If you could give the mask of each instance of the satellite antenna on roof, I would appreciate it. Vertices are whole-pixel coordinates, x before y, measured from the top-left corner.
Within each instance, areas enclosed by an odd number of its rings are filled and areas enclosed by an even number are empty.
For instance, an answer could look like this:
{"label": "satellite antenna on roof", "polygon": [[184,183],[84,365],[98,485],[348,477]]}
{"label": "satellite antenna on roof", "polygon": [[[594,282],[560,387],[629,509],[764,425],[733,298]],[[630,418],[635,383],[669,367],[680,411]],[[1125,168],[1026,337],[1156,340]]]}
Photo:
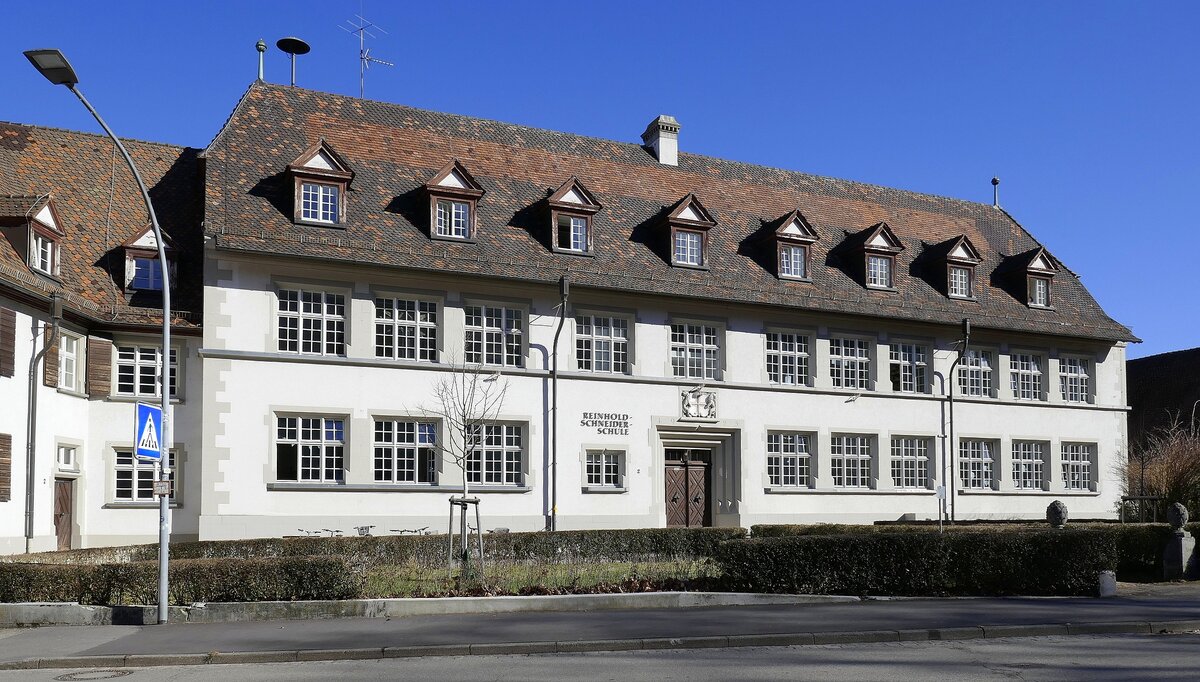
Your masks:
{"label": "satellite antenna on roof", "polygon": [[296,37],[286,37],[277,41],[277,47],[282,51],[288,54],[291,62],[291,86],[294,87],[296,83],[295,72],[295,59],[297,55],[307,54],[311,48],[306,42]]}
{"label": "satellite antenna on roof", "polygon": [[394,66],[393,63],[372,57],[365,45],[365,39],[377,37],[370,31],[377,31],[386,34],[385,30],[369,21],[360,15],[355,15],[355,19],[347,20],[345,26],[338,27],[352,35],[357,35],[359,42],[360,79],[360,98],[364,98],[365,86],[365,74],[371,63],[375,63],[385,66]]}

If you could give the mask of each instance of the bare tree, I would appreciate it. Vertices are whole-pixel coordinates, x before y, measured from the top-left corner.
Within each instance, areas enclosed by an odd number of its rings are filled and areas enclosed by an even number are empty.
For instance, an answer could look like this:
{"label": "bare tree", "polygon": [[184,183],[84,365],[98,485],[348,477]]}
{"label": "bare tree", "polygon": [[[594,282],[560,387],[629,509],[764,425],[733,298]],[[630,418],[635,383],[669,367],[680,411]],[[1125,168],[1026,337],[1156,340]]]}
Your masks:
{"label": "bare tree", "polygon": [[1200,434],[1193,428],[1187,428],[1180,420],[1176,420],[1154,432],[1141,443],[1134,445],[1132,455],[1127,461],[1125,469],[1127,491],[1137,490],[1140,494],[1160,497],[1158,504],[1160,514],[1165,512],[1165,508],[1175,502],[1182,502],[1194,513],[1200,512]]}

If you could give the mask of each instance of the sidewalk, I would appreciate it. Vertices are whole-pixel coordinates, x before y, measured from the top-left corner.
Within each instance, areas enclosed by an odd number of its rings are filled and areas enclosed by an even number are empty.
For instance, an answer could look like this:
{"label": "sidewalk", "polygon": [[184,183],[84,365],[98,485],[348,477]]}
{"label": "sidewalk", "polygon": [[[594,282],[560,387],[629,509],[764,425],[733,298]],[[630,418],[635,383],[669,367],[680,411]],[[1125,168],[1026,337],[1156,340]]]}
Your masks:
{"label": "sidewalk", "polygon": [[221,623],[187,623],[145,626],[48,627],[17,631],[0,631],[0,668],[177,665],[181,664],[269,662],[415,656],[798,644],[1129,632],[1185,631],[1200,629],[1200,594],[1193,588],[1172,596],[1099,599],[1059,598],[873,600],[840,604],[774,605],[566,612],[515,613]]}

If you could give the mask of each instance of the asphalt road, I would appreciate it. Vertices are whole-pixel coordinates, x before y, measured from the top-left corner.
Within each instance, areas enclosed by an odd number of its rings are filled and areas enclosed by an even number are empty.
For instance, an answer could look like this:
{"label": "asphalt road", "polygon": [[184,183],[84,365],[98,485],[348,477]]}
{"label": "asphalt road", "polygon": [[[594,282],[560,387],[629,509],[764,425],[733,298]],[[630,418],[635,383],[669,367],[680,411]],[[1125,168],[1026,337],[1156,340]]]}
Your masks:
{"label": "asphalt road", "polygon": [[[132,682],[167,680],[178,682],[220,679],[224,682],[258,681],[393,680],[489,680],[504,681],[613,680],[623,682],[762,680],[811,679],[856,682],[875,680],[926,682],[933,680],[1086,680],[1092,682],[1136,680],[1195,680],[1200,669],[1200,635],[1159,635],[1155,636],[1076,636],[935,642],[624,652],[513,656],[481,656],[274,664],[169,667],[134,669],[120,679]],[[102,671],[20,670],[0,672],[0,682],[41,682],[74,672],[77,679],[101,679]]]}

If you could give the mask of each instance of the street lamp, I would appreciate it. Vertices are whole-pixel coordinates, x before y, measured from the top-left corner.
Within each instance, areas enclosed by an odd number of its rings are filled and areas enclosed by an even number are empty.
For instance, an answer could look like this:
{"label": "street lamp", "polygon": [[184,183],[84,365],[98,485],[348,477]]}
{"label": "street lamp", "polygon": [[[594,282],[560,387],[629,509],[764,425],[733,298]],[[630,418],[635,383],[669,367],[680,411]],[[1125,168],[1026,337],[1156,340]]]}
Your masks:
{"label": "street lamp", "polygon": [[[140,190],[147,209],[156,241],[162,276],[162,348],[159,358],[160,369],[159,380],[162,416],[162,432],[160,436],[159,472],[161,481],[168,481],[170,475],[169,446],[170,328],[170,272],[166,256],[164,239],[146,186],[134,162],[124,146],[77,87],[78,77],[65,56],[57,49],[26,50],[24,54],[38,71],[52,84],[66,86],[81,102],[101,126],[119,150],[131,171]],[[159,527],[159,589],[158,620],[160,624],[167,622],[168,591],[168,566],[170,523],[168,495],[159,495],[160,522]]]}

